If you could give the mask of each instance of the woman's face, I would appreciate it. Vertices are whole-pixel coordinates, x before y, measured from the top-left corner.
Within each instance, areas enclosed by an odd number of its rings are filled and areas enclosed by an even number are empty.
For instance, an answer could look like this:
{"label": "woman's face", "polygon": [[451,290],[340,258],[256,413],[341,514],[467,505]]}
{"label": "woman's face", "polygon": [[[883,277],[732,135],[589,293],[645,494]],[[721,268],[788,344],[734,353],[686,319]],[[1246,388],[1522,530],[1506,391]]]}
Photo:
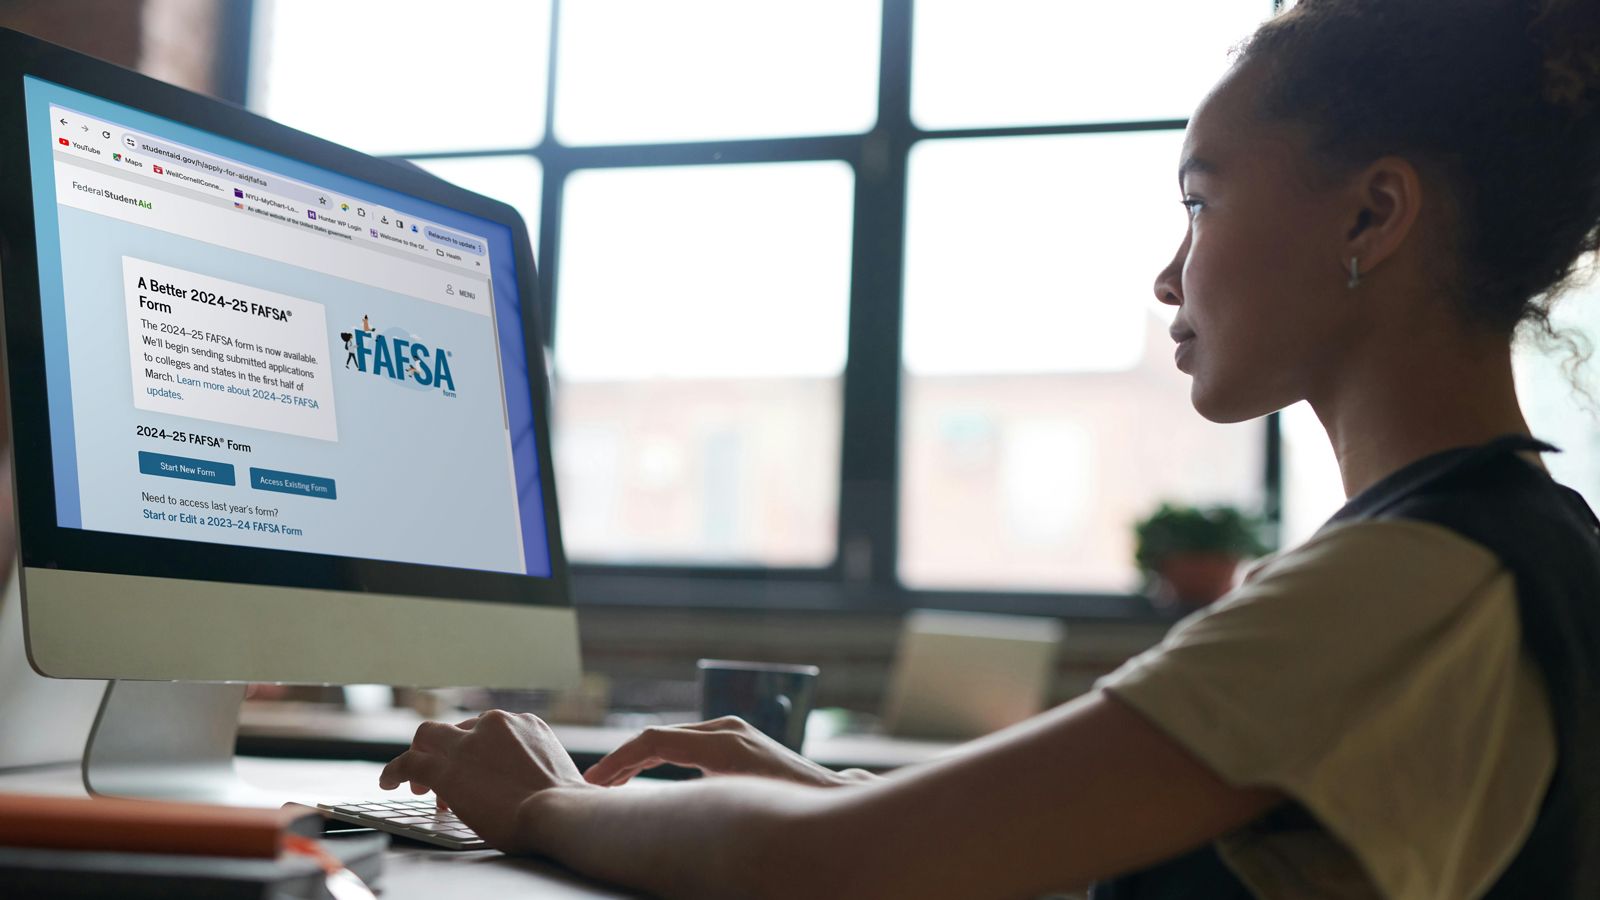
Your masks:
{"label": "woman's face", "polygon": [[1248,64],[1225,77],[1197,109],[1187,128],[1179,169],[1180,190],[1189,214],[1188,229],[1173,259],[1159,275],[1154,288],[1161,301],[1178,307],[1171,333],[1178,342],[1176,365],[1192,377],[1191,401],[1198,412],[1214,422],[1237,422],[1267,414],[1308,396],[1331,370],[1357,323],[1346,284],[1348,260],[1340,260],[1346,230],[1338,190],[1313,186],[1305,136],[1295,126],[1261,123],[1255,113],[1259,73]]}

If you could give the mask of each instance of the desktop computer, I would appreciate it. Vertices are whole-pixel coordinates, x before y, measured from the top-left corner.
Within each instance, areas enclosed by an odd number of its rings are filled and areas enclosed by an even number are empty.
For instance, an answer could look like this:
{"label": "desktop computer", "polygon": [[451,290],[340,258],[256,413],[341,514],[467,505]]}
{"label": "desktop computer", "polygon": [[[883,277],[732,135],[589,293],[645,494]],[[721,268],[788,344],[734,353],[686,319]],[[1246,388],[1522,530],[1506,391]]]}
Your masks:
{"label": "desktop computer", "polygon": [[32,670],[53,679],[99,679],[106,683],[83,758],[85,784],[95,793],[240,801],[248,795],[232,778],[232,746],[244,682],[558,688],[577,681],[577,635],[551,471],[548,404],[532,255],[525,225],[509,206],[461,190],[408,166],[365,156],[220,103],[13,32],[0,31],[0,257],[3,261],[4,374],[14,448],[22,630]]}

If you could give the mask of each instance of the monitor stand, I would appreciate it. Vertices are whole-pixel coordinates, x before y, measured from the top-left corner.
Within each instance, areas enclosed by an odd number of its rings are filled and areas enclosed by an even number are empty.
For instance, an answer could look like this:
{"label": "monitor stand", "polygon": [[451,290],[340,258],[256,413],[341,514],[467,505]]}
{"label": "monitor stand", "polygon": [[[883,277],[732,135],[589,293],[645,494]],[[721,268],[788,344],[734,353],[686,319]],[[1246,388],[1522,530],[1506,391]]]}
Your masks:
{"label": "monitor stand", "polygon": [[234,748],[241,704],[247,687],[243,684],[112,680],[108,683],[83,753],[82,770],[84,786],[93,795],[251,806],[277,806],[289,800],[248,785],[239,778],[234,765]]}

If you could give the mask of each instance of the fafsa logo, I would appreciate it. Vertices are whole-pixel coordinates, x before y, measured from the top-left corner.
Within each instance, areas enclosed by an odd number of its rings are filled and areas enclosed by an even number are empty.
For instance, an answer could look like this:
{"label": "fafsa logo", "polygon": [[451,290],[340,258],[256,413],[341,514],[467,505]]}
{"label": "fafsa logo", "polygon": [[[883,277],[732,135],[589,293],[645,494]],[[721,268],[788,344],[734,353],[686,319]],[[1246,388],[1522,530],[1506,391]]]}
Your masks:
{"label": "fafsa logo", "polygon": [[359,327],[340,333],[346,352],[345,368],[398,381],[411,387],[437,389],[446,397],[457,396],[449,361],[452,352],[442,348],[431,347],[404,329],[393,327],[380,332],[371,324],[369,317],[364,315]]}

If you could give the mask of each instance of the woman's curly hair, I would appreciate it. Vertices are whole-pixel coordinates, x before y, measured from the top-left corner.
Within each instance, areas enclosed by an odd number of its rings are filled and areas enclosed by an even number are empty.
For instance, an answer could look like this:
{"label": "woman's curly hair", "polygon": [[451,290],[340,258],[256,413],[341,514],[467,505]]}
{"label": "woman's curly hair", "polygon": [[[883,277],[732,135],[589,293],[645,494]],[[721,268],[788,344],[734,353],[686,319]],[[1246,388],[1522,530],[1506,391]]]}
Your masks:
{"label": "woman's curly hair", "polygon": [[1558,337],[1549,320],[1550,302],[1581,275],[1600,248],[1600,0],[1305,0],[1263,26],[1241,48],[1237,64],[1266,66],[1261,112],[1267,120],[1299,122],[1310,129],[1315,158],[1333,171],[1356,168],[1386,154],[1402,155],[1444,187],[1455,214],[1446,279],[1471,320],[1510,339],[1524,322],[1545,337]]}

